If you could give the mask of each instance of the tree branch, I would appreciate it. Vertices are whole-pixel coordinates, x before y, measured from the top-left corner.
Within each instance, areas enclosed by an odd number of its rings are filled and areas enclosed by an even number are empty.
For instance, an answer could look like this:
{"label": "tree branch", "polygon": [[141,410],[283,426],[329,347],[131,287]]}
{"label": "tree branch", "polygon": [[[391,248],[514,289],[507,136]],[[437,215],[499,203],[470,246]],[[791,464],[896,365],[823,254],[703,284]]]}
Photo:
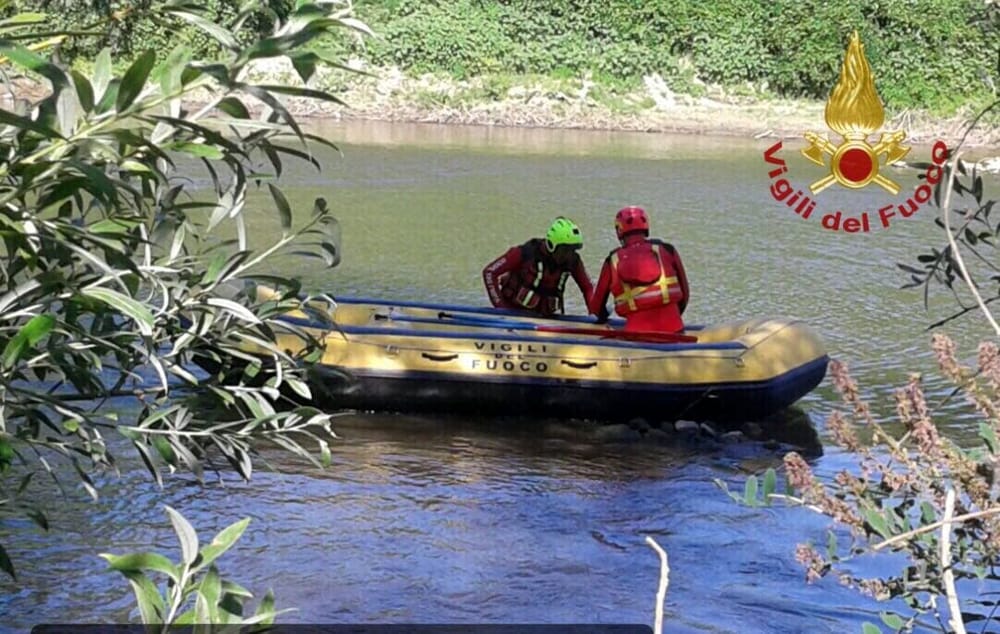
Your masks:
{"label": "tree branch", "polygon": [[973,295],[979,307],[998,336],[1000,336],[1000,324],[997,323],[972,280],[951,230],[950,219],[950,203],[957,163],[962,153],[958,152],[952,157],[950,167],[947,173],[948,181],[941,209],[946,232],[955,260],[963,279]]}
{"label": "tree branch", "polygon": [[651,537],[646,536],[645,540],[659,555],[661,564],[659,585],[656,599],[654,629],[654,634],[662,634],[663,609],[663,605],[669,583],[669,566],[667,554]]}
{"label": "tree branch", "polygon": [[955,585],[954,573],[951,566],[951,554],[950,543],[952,518],[954,513],[955,493],[954,488],[949,488],[946,496],[945,511],[940,542],[941,564],[943,572],[943,577],[950,614],[949,621],[955,634],[967,634],[961,615],[961,611]]}

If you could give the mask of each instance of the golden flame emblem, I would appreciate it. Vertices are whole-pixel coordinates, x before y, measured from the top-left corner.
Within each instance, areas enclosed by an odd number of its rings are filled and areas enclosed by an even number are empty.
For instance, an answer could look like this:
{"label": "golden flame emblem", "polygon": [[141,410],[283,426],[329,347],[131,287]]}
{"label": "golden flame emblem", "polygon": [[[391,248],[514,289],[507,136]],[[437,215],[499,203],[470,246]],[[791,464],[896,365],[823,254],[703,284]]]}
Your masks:
{"label": "golden flame emblem", "polygon": [[841,69],[840,77],[826,104],[825,119],[829,128],[844,138],[836,147],[827,137],[808,131],[804,136],[811,145],[801,151],[804,156],[818,165],[826,166],[824,154],[830,155],[830,174],[809,186],[814,195],[836,182],[845,187],[856,189],[875,183],[895,195],[901,189],[897,183],[879,173],[880,156],[885,153],[885,165],[901,160],[911,148],[900,145],[906,136],[904,131],[883,132],[874,147],[868,143],[868,137],[880,129],[884,121],[884,111],[875,87],[873,75],[857,30],[851,37]]}

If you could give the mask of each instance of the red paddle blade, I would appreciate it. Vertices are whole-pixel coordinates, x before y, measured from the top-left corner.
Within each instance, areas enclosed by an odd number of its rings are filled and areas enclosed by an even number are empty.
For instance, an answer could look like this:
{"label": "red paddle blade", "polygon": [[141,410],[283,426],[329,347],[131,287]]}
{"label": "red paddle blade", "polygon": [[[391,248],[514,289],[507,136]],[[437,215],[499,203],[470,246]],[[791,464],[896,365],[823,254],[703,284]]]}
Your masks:
{"label": "red paddle blade", "polygon": [[536,331],[557,333],[589,335],[605,338],[609,338],[660,343],[695,343],[699,340],[695,336],[651,331],[631,331],[604,329],[597,329],[551,326],[536,326]]}

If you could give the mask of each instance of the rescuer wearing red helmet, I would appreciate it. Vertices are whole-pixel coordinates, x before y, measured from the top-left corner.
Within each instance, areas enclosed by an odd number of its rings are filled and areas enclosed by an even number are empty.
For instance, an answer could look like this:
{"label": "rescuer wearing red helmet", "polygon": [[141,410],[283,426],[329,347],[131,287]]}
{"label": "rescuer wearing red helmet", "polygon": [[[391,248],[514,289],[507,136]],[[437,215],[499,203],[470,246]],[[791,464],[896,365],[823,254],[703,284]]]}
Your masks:
{"label": "rescuer wearing red helmet", "polygon": [[654,331],[674,333],[684,330],[682,316],[689,298],[688,283],[680,256],[672,245],[649,237],[649,220],[643,208],[631,206],[618,211],[615,218],[616,234],[622,246],[612,251],[604,262],[595,290],[588,303],[588,310],[602,322],[609,318],[606,304],[610,293],[613,299],[616,312],[626,319],[625,331]]}
{"label": "rescuer wearing red helmet", "polygon": [[588,301],[594,288],[578,252],[582,247],[582,235],[577,225],[567,218],[558,217],[549,228],[544,238],[535,238],[521,245],[512,247],[504,254],[485,267],[483,277],[489,298],[494,307],[529,311],[547,317],[565,311],[563,296],[567,278],[571,275],[583,294],[584,302]]}

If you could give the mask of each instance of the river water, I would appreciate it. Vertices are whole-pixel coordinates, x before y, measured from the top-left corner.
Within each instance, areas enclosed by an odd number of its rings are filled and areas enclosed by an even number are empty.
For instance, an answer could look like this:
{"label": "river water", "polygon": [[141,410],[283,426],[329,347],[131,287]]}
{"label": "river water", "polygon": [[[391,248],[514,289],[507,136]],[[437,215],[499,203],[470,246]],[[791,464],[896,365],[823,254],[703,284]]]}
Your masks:
{"label": "river water", "polygon": [[[652,535],[671,557],[665,632],[854,632],[893,604],[879,604],[828,579],[808,586],[793,553],[799,541],[826,542],[826,520],[799,508],[748,509],[731,502],[713,480],[740,488],[747,475],[779,465],[786,446],[751,442],[722,444],[689,439],[666,445],[612,442],[566,423],[366,413],[339,418],[331,468],[320,471],[268,450],[263,455],[274,470],[260,469],[248,485],[227,476],[201,487],[188,476],[170,476],[160,491],[135,460],[123,459],[121,478],[102,478],[102,499],[93,503],[76,489],[67,499],[43,497],[54,529],[47,535],[19,518],[0,522],[0,535],[20,571],[19,581],[0,580],[0,631],[25,631],[38,622],[116,622],[128,619],[132,601],[126,581],[106,571],[97,553],[154,550],[179,553],[162,508],[165,503],[184,512],[205,539],[242,516],[253,518],[245,537],[221,561],[222,572],[259,594],[273,587],[287,623],[651,623],[660,563],[643,538]],[[674,243],[684,259],[694,296],[684,318],[694,324],[772,314],[803,318],[823,334],[832,356],[847,361],[879,420],[891,419],[893,390],[913,371],[924,373],[932,403],[943,398],[948,388],[936,375],[926,326],[953,308],[947,293],[933,291],[926,311],[919,291],[898,289],[906,279],[895,263],[914,263],[917,250],[940,242],[931,206],[882,230],[876,212],[889,196],[875,186],[854,193],[835,186],[817,197],[817,211],[805,220],[771,197],[765,151],[774,141],[621,133],[470,128],[374,123],[330,124],[314,130],[341,145],[342,156],[323,152],[324,172],[289,164],[283,181],[293,205],[306,214],[314,196],[325,196],[342,224],[344,262],[329,272],[290,258],[277,259],[274,270],[300,276],[307,288],[340,294],[485,304],[480,269],[509,246],[542,233],[555,215],[567,214],[581,226],[585,239],[584,258],[592,277],[614,244],[613,213],[626,203],[646,206],[656,235]],[[823,422],[838,402],[828,379],[790,414],[812,433],[810,460],[823,478],[852,465],[850,457],[831,445]],[[820,214],[837,209],[870,212],[871,233],[824,231]],[[798,156],[799,143],[787,141],[780,151],[792,182],[803,188],[824,173]],[[977,421],[952,400],[938,424],[961,443],[974,437]],[[273,235],[278,221],[262,195],[252,201],[252,236],[260,245]],[[949,325],[967,358],[988,331],[976,316]],[[895,570],[893,559],[859,560],[853,570],[873,574]],[[906,194],[918,184],[915,172],[890,170]],[[572,287],[567,294],[570,312],[583,312],[583,300]],[[987,182],[987,196],[1000,197],[1000,183]],[[915,147],[912,154],[927,161],[930,148]]]}

